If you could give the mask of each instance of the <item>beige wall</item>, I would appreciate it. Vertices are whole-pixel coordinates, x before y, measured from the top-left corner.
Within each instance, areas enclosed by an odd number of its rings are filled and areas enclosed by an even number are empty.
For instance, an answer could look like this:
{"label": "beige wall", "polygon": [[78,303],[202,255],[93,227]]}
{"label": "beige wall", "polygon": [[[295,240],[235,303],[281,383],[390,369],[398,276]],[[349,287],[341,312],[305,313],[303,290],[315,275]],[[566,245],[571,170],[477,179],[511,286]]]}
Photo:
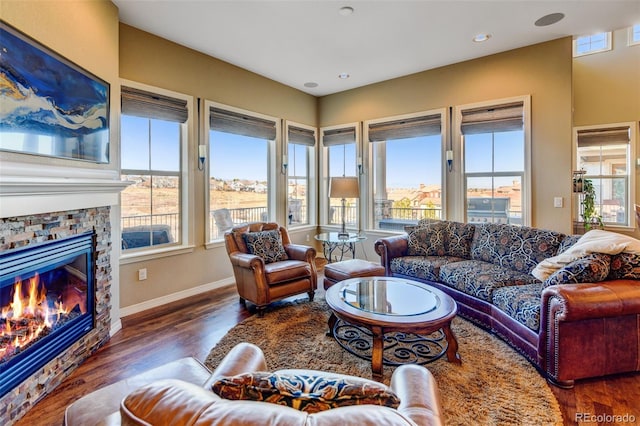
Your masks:
{"label": "beige wall", "polygon": [[[245,109],[251,111],[314,126],[317,125],[316,119],[317,101],[315,97],[216,59],[121,23],[120,28],[120,77],[126,79]],[[193,288],[228,281],[233,273],[224,246],[219,244],[209,249],[204,248],[205,220],[205,176],[191,164],[191,172],[194,179],[190,195],[194,216],[194,250],[189,253],[121,265],[121,306],[126,307],[169,296],[175,293],[188,292]],[[137,281],[139,268],[147,268],[149,278],[145,281]],[[192,143],[191,150],[192,154],[196,144]],[[286,201],[282,198],[281,205]]]}
{"label": "beige wall", "polygon": [[[319,101],[319,116],[320,126],[326,126],[490,100],[531,94],[532,126],[532,225],[564,232],[571,232],[570,184],[571,173],[571,38],[557,40],[415,74],[324,97]],[[565,203],[564,208],[553,208],[553,198],[557,196],[564,197]],[[453,194],[453,184],[451,179],[447,184],[446,190]]]}
{"label": "beige wall", "polygon": [[[579,57],[574,60],[573,82],[574,98],[574,126],[585,126],[626,122],[635,122],[637,127],[640,120],[640,45],[628,46],[627,41],[627,29],[623,29],[614,32],[612,51]],[[636,203],[640,203],[640,167],[635,167],[635,197]],[[640,157],[640,141],[636,141],[636,155]],[[640,230],[636,228],[634,237],[640,236]]]}
{"label": "beige wall", "polygon": [[208,56],[127,25],[120,24],[120,77],[167,89],[264,114],[287,119],[310,125],[316,125],[316,98],[297,90],[212,57]]}
{"label": "beige wall", "polygon": [[574,96],[574,126],[580,126],[635,121],[640,121],[640,45],[627,46],[627,29],[622,29],[614,32],[613,47],[611,51],[574,58],[573,82]]}

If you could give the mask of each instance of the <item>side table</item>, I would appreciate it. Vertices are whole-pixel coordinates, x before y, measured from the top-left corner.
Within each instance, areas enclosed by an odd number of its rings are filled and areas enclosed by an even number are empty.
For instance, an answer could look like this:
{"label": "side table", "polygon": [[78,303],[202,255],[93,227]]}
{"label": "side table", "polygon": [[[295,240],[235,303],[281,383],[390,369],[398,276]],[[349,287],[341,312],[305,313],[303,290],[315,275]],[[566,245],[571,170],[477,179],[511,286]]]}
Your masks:
{"label": "side table", "polygon": [[366,236],[362,236],[356,233],[351,233],[347,236],[339,236],[337,232],[329,232],[316,235],[314,238],[322,243],[324,256],[329,263],[336,261],[342,261],[345,254],[350,254],[351,258],[355,258],[356,243],[366,240]]}

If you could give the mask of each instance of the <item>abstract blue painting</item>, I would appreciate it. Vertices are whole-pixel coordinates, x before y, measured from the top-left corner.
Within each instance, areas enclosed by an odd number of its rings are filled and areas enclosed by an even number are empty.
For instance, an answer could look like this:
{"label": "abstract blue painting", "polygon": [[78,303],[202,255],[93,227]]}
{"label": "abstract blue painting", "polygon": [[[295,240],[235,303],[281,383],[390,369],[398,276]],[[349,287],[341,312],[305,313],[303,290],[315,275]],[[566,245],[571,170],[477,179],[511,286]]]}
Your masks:
{"label": "abstract blue painting", "polygon": [[105,82],[46,48],[5,23],[0,22],[0,150],[82,160],[103,163],[109,163],[109,85]]}

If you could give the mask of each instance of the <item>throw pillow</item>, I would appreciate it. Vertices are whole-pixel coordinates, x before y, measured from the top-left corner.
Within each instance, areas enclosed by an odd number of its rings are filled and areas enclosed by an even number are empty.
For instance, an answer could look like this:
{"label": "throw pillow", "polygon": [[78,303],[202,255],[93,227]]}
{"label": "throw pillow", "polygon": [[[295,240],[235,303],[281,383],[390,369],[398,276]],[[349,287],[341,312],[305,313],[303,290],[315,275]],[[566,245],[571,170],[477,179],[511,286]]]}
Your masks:
{"label": "throw pillow", "polygon": [[611,260],[611,256],[603,253],[592,253],[592,254],[579,258],[568,264],[551,275],[544,282],[545,286],[560,284],[575,283],[582,283],[599,282],[605,280],[609,274]]}
{"label": "throw pillow", "polygon": [[313,413],[339,407],[353,405],[378,405],[396,408],[400,405],[400,401],[396,394],[386,385],[368,380],[354,377],[323,375],[286,375],[277,373],[261,372],[253,372],[230,377],[219,378],[212,386],[212,390],[222,398],[236,400],[250,400],[274,403],[291,407],[309,413]]}
{"label": "throw pillow", "polygon": [[445,236],[445,249],[447,255],[468,259],[471,257],[471,246],[475,231],[475,226],[472,224],[449,221],[445,221],[444,223],[447,229]]}
{"label": "throw pillow", "polygon": [[609,276],[608,279],[633,279],[637,280],[640,279],[640,255],[636,254],[623,252],[619,254],[612,256]]}
{"label": "throw pillow", "polygon": [[560,254],[564,252],[574,245],[580,239],[581,235],[567,235],[569,236],[564,237],[561,242],[559,247],[558,248],[557,254]]}
{"label": "throw pillow", "polygon": [[243,234],[243,238],[247,246],[249,253],[262,257],[265,263],[270,263],[289,259],[283,245],[282,239],[279,230],[269,230],[271,231],[251,232]]}
{"label": "throw pillow", "polygon": [[445,236],[446,226],[441,222],[420,226],[408,233],[407,241],[408,243],[408,249],[407,254],[410,256],[442,256],[446,254],[445,247]]}

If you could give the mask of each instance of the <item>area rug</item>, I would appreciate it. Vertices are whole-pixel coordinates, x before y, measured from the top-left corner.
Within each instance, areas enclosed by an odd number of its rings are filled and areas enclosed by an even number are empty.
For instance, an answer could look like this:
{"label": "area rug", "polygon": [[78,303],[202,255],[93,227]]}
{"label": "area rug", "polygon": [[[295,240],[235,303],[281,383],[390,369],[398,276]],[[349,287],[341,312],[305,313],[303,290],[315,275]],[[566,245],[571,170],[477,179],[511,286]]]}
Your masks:
{"label": "area rug", "polygon": [[[426,365],[436,378],[441,395],[441,402],[447,425],[562,425],[562,417],[558,403],[546,382],[530,363],[504,342],[463,319],[455,318],[451,326],[458,340],[462,365],[451,364],[444,357]],[[213,370],[230,349],[240,342],[246,341],[257,345],[263,350],[270,370],[289,368],[307,368],[371,378],[371,362],[357,357],[342,349],[332,337],[326,336],[328,316],[331,312],[323,299],[312,302],[302,301],[278,308],[268,309],[263,318],[252,316],[231,329],[211,351],[204,363]],[[389,384],[394,367],[384,366],[383,382]]]}

